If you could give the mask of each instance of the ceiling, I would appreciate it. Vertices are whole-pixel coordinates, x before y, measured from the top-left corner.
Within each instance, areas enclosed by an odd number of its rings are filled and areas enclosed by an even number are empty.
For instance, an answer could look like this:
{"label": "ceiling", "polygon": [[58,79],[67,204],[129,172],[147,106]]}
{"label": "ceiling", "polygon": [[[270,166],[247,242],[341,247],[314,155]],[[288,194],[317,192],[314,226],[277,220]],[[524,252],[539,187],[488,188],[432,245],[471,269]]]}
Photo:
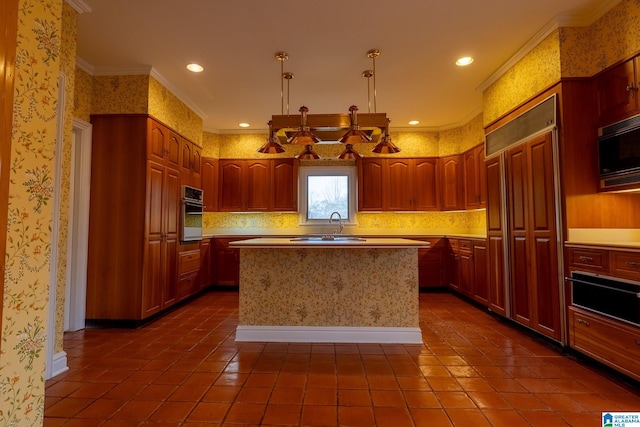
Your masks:
{"label": "ceiling", "polygon": [[[362,72],[373,67],[367,52],[373,48],[382,51],[376,62],[376,111],[387,113],[393,128],[408,128],[408,120],[420,120],[419,128],[433,130],[459,126],[481,112],[482,88],[499,74],[501,68],[514,61],[541,37],[557,26],[589,25],[620,0],[397,0],[323,0],[319,1],[289,0],[73,0],[92,10],[79,14],[78,51],[79,64],[94,75],[133,74],[150,73],[203,118],[205,130],[222,133],[241,132],[239,122],[249,122],[251,132],[265,131],[272,114],[287,113],[287,82],[281,78],[281,66],[295,77],[289,81],[289,111],[295,115],[302,104],[309,108],[309,113],[348,113],[349,106],[357,104],[360,113],[373,112],[373,80],[362,77]],[[468,67],[456,67],[455,60],[462,56],[473,56],[476,60]],[[184,67],[192,61],[205,66],[204,72],[195,75]],[[282,63],[276,59],[276,53],[285,51],[289,58]]]}

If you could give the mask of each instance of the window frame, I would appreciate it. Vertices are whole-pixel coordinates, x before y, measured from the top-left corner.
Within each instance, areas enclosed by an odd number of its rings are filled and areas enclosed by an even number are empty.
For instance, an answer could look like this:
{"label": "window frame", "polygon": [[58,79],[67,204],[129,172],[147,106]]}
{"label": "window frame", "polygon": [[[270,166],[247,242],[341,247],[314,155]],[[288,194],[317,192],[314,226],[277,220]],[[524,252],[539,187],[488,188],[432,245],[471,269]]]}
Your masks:
{"label": "window frame", "polygon": [[299,177],[298,181],[299,185],[299,210],[299,225],[308,227],[322,225],[326,226],[329,224],[328,219],[307,219],[308,207],[308,176],[348,176],[348,203],[349,219],[343,219],[343,226],[357,226],[356,216],[357,210],[357,170],[356,166],[301,166],[299,170]]}

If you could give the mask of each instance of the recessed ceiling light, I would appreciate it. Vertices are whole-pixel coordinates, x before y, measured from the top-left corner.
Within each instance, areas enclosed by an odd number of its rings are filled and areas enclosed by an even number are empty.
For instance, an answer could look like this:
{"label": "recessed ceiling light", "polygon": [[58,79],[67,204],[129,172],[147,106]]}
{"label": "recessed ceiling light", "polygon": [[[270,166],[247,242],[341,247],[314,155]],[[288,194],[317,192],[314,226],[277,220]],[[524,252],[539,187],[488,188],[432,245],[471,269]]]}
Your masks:
{"label": "recessed ceiling light", "polygon": [[472,57],[461,57],[456,61],[456,65],[461,66],[466,66],[471,64],[474,60]]}
{"label": "recessed ceiling light", "polygon": [[243,128],[247,128],[251,126],[250,125],[249,123],[241,122],[243,123],[239,123],[239,126]]}
{"label": "recessed ceiling light", "polygon": [[407,123],[410,125],[417,125],[421,122],[418,120],[412,120]]}
{"label": "recessed ceiling light", "polygon": [[194,63],[191,63],[186,66],[186,68],[190,71],[191,71],[195,73],[199,73],[203,71],[204,69],[204,67],[198,64]]}

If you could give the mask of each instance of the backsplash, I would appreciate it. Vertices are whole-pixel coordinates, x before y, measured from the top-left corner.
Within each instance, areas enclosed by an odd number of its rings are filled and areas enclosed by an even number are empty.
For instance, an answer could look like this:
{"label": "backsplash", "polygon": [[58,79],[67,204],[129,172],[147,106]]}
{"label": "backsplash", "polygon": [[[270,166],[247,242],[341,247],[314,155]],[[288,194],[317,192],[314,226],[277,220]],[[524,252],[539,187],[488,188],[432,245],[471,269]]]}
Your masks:
{"label": "backsplash", "polygon": [[[411,233],[440,235],[445,234],[484,234],[486,229],[486,210],[475,210],[473,211],[436,212],[403,213],[399,212],[363,213],[357,213],[357,228],[345,226],[345,232],[356,234],[374,234]],[[299,227],[299,213],[203,213],[203,227],[205,235],[210,234],[249,234],[258,232],[262,233],[270,231],[276,235],[279,231],[283,234],[303,234],[310,231],[307,227]],[[327,223],[327,230],[331,227]]]}

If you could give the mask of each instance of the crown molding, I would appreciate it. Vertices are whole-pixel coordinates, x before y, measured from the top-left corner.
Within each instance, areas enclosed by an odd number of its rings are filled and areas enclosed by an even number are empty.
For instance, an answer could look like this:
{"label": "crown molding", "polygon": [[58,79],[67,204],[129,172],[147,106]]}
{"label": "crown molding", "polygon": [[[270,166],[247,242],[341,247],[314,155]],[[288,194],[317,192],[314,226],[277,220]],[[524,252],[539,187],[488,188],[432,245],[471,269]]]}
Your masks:
{"label": "crown molding", "polygon": [[528,54],[548,36],[554,31],[562,27],[583,27],[591,25],[618,4],[622,0],[603,0],[586,15],[562,14],[555,17],[544,26],[521,48],[499,68],[477,87],[477,90],[483,92],[494,83],[516,64]]}
{"label": "crown molding", "polygon": [[152,77],[168,90],[203,120],[207,117],[205,113],[181,91],[151,66],[127,67],[95,67],[80,57],[76,57],[76,66],[93,76],[110,76],[133,75],[148,75]]}
{"label": "crown molding", "polygon": [[68,4],[75,10],[79,13],[87,13],[92,12],[92,10],[89,5],[88,5],[82,0],[66,0],[64,1]]}

